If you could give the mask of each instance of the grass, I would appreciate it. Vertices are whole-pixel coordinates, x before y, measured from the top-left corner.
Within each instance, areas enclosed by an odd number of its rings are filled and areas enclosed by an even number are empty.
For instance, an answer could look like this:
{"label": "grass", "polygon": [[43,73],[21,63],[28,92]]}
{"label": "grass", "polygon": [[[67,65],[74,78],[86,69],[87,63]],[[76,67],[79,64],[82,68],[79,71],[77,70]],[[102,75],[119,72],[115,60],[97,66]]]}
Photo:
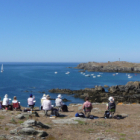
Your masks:
{"label": "grass", "polygon": [[91,128],[87,129],[86,128],[85,132],[89,133],[94,131],[94,129],[89,129]]}
{"label": "grass", "polygon": [[120,140],[125,140],[125,138],[120,138]]}
{"label": "grass", "polygon": [[118,135],[122,136],[126,136],[126,134],[121,133]]}
{"label": "grass", "polygon": [[79,120],[74,120],[78,122],[78,124],[83,125],[87,125],[89,123]]}
{"label": "grass", "polygon": [[10,121],[11,123],[16,124],[17,123],[13,117]]}
{"label": "grass", "polygon": [[24,122],[23,120],[19,120],[18,123],[20,123],[20,124]]}
{"label": "grass", "polygon": [[105,126],[103,127],[112,126],[110,124],[105,122],[106,121],[95,121],[97,122],[93,123],[93,125],[100,126]]}
{"label": "grass", "polygon": [[105,131],[108,132],[112,132],[116,133],[118,131],[111,130],[113,129],[109,129]]}
{"label": "grass", "polygon": [[0,116],[0,119],[4,119],[6,117],[4,116]]}
{"label": "grass", "polygon": [[5,130],[8,131],[10,129],[6,127]]}

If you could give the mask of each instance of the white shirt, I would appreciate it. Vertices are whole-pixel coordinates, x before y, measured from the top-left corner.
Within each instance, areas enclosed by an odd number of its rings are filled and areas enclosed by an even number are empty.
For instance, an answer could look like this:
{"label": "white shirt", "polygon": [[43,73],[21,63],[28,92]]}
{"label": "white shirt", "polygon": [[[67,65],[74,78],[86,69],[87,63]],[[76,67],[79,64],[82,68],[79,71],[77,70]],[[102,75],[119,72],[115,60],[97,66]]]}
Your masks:
{"label": "white shirt", "polygon": [[63,105],[62,100],[63,99],[57,98],[56,98],[55,102],[56,106],[62,106]]}
{"label": "white shirt", "polygon": [[41,106],[43,102],[45,99],[46,101],[46,97],[42,97],[41,100]]}
{"label": "white shirt", "polygon": [[42,104],[43,108],[43,110],[51,110],[52,106],[51,108],[51,101],[49,100],[44,100]]}
{"label": "white shirt", "polygon": [[2,105],[7,105],[5,106],[9,105],[9,98],[4,98],[3,101]]}
{"label": "white shirt", "polygon": [[18,103],[18,100],[13,100],[12,103]]}

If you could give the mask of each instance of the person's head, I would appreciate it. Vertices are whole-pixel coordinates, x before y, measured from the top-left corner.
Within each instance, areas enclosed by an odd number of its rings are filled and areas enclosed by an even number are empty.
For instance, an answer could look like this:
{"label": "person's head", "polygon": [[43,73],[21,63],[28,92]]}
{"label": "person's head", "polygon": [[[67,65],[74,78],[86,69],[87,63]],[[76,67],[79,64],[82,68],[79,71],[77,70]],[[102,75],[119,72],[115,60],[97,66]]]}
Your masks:
{"label": "person's head", "polygon": [[46,95],[46,99],[48,99],[49,101],[50,97],[49,95],[48,95]]}
{"label": "person's head", "polygon": [[8,98],[8,94],[5,94],[5,98]]}
{"label": "person's head", "polygon": [[62,98],[61,94],[60,94],[56,97],[61,98]]}
{"label": "person's head", "polygon": [[32,94],[30,94],[30,97],[32,97]]}
{"label": "person's head", "polygon": [[88,101],[89,99],[89,97],[87,97],[86,96],[85,101]]}
{"label": "person's head", "polygon": [[46,94],[43,94],[43,97],[46,97]]}
{"label": "person's head", "polygon": [[15,96],[12,98],[15,100],[17,100],[17,97]]}
{"label": "person's head", "polygon": [[108,101],[109,100],[111,103],[112,101],[113,103],[114,99],[113,97],[109,97]]}

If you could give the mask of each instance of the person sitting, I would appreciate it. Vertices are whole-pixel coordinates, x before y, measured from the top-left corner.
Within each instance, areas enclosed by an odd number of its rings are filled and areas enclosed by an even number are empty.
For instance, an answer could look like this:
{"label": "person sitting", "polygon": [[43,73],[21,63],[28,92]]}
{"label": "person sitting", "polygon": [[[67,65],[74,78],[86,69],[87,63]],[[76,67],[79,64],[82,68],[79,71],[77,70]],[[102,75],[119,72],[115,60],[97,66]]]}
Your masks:
{"label": "person sitting", "polygon": [[20,105],[18,101],[16,96],[15,95],[12,102],[13,108],[13,109],[17,110],[18,108],[20,111]]}
{"label": "person sitting", "polygon": [[113,116],[116,110],[116,105],[113,97],[109,97],[108,101],[109,99],[109,103],[107,104],[106,111],[107,109],[110,113],[110,117],[114,117]]}
{"label": "person sitting", "polygon": [[87,119],[90,115],[92,109],[92,105],[89,101],[89,98],[87,97],[86,96],[85,101],[82,108],[84,111],[85,116]]}
{"label": "person sitting", "polygon": [[43,94],[43,97],[41,99],[41,111],[43,107],[42,105],[44,100],[46,100],[46,94]]}
{"label": "person sitting", "polygon": [[60,93],[57,97],[59,98],[56,98],[55,102],[56,108],[58,108],[59,111],[61,111],[61,108],[63,104],[61,97],[62,98],[61,94]]}
{"label": "person sitting", "polygon": [[2,106],[4,109],[8,109],[9,103],[9,101],[8,94],[5,94],[2,104]]}
{"label": "person sitting", "polygon": [[42,104],[45,115],[47,116],[47,112],[50,111],[52,112],[52,108],[51,104],[50,97],[49,95],[46,95],[46,99],[42,101],[44,102]]}
{"label": "person sitting", "polygon": [[31,93],[30,96],[27,100],[29,106],[32,110],[34,108],[35,102],[34,100],[35,98]]}

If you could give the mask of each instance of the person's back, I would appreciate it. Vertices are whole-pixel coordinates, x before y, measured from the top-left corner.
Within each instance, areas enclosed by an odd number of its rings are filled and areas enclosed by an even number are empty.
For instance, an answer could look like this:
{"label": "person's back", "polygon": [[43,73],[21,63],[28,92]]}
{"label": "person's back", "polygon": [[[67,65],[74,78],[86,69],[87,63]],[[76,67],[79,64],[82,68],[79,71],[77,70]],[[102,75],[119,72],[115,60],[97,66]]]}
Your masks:
{"label": "person's back", "polygon": [[9,98],[5,97],[3,100],[2,105],[7,106],[9,105]]}
{"label": "person's back", "polygon": [[46,97],[42,97],[41,100],[41,105],[42,105],[44,100],[46,100]]}
{"label": "person's back", "polygon": [[49,100],[44,100],[42,104],[43,108],[43,110],[51,110],[51,101]]}
{"label": "person's back", "polygon": [[57,97],[55,101],[56,107],[60,107],[64,104],[62,104],[62,99],[58,98]]}
{"label": "person's back", "polygon": [[116,106],[115,102],[111,101],[113,102],[109,102],[108,105],[108,110],[112,112],[115,112]]}

